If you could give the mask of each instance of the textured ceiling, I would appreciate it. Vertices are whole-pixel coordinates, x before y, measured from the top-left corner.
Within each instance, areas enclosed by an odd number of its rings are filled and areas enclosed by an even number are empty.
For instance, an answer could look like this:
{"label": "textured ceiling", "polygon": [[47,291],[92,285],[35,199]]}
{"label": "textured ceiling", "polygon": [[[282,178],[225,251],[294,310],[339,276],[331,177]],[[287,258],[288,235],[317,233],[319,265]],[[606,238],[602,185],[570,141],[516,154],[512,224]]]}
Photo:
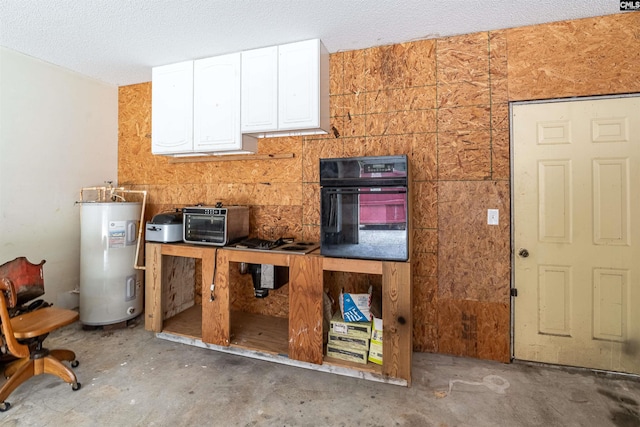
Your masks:
{"label": "textured ceiling", "polygon": [[433,38],[563,20],[619,13],[619,0],[280,0],[0,0],[0,45],[118,86],[151,81],[151,67],[191,59],[319,37],[331,53],[428,38]]}

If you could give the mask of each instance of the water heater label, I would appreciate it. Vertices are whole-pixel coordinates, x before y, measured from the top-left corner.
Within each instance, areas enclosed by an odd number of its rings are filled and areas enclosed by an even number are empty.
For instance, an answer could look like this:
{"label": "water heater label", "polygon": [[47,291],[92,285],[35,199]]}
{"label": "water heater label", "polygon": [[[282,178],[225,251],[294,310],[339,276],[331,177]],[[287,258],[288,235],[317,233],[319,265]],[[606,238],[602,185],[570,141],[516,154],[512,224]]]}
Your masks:
{"label": "water heater label", "polygon": [[126,245],[126,221],[110,221],[109,223],[108,238],[109,248],[124,248]]}

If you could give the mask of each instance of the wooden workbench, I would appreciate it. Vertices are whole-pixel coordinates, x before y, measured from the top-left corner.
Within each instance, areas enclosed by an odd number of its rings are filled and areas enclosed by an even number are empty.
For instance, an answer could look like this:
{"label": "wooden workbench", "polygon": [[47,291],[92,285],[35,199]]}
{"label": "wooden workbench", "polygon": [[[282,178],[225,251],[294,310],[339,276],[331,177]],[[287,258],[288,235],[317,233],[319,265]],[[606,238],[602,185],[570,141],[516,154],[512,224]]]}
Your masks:
{"label": "wooden workbench", "polygon": [[[324,257],[316,253],[305,255],[262,252],[184,244],[146,243],[145,299],[145,329],[158,333],[162,337],[218,350],[265,358],[273,361],[345,374],[404,385],[411,385],[412,332],[411,275],[410,262],[402,262],[344,259]],[[383,366],[368,363],[364,365],[328,358],[323,355],[323,271],[335,271],[382,275],[383,337]],[[285,319],[232,311],[230,305],[229,267],[240,262],[289,266],[289,318]],[[163,257],[178,257],[202,260],[202,305],[190,304],[181,312],[167,319],[163,319],[163,287],[176,278],[163,271]],[[189,281],[193,285],[193,272]]]}

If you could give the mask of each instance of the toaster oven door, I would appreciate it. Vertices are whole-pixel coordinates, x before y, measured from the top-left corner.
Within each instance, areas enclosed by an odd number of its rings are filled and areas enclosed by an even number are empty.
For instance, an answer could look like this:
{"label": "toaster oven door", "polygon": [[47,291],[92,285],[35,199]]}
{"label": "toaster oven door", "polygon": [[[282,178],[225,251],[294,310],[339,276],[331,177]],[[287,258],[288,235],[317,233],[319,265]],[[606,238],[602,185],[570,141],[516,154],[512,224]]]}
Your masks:
{"label": "toaster oven door", "polygon": [[226,215],[220,215],[189,213],[184,215],[184,241],[191,243],[198,243],[214,245],[224,245],[226,241]]}

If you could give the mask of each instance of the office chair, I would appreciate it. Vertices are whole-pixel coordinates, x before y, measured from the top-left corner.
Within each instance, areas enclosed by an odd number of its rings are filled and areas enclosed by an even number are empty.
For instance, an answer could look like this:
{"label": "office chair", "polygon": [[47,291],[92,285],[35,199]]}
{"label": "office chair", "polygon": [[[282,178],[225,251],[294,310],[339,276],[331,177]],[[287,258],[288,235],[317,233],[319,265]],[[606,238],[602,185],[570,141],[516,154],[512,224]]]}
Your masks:
{"label": "office chair", "polygon": [[44,284],[42,267],[45,261],[33,265],[24,257],[19,257],[0,266],[0,318],[2,337],[7,353],[12,358],[2,369],[6,381],[0,388],[0,413],[8,410],[11,405],[4,400],[21,384],[33,376],[44,374],[55,375],[71,385],[74,391],[82,388],[73,371],[60,361],[70,361],[73,368],[78,366],[75,353],[69,350],[43,348],[43,342],[50,332],[75,322],[79,316],[76,311],[52,307],[37,308],[22,305],[44,294]]}

